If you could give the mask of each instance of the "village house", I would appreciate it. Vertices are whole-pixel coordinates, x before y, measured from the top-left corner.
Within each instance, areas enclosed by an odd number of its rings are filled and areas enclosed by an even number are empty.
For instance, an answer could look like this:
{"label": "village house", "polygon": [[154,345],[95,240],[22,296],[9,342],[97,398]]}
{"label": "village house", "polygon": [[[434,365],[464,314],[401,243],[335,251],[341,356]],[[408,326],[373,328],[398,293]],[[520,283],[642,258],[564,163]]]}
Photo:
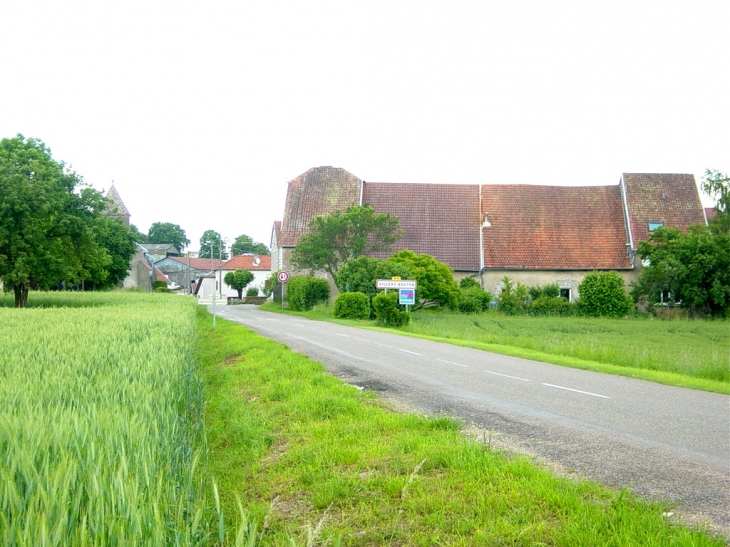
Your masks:
{"label": "village house", "polygon": [[287,270],[292,274],[291,253],[302,236],[308,233],[310,221],[317,216],[325,216],[353,205],[369,204],[379,213],[389,213],[398,217],[403,236],[389,252],[374,255],[380,259],[403,249],[431,255],[450,266],[456,279],[471,277],[492,294],[501,291],[504,276],[529,286],[557,283],[562,295],[572,300],[577,298],[577,287],[585,276],[595,270],[616,270],[630,283],[638,277],[641,265],[636,254],[637,245],[648,238],[649,233],[660,226],[687,228],[691,225],[707,222],[693,174],[623,174],[616,185],[604,186],[486,185],[367,182],[340,168],[316,167],[289,182],[283,220],[274,222],[271,242],[273,271]]}
{"label": "village house", "polygon": [[220,259],[200,258],[173,256],[168,256],[155,262],[155,267],[165,274],[170,280],[186,290],[190,289],[192,294],[192,287],[191,283],[200,278],[205,274],[218,270],[223,262]]}
{"label": "village house", "polygon": [[[227,273],[234,272],[239,269],[251,271],[255,278],[246,288],[255,287],[258,291],[258,296],[263,296],[264,292],[264,286],[272,271],[271,262],[271,256],[266,255],[244,254],[232,257],[230,260],[223,262],[220,268],[216,273],[219,286],[222,287],[222,294],[223,298],[238,298],[238,292],[225,284],[224,280]],[[247,289],[244,289],[243,293],[244,297]]]}

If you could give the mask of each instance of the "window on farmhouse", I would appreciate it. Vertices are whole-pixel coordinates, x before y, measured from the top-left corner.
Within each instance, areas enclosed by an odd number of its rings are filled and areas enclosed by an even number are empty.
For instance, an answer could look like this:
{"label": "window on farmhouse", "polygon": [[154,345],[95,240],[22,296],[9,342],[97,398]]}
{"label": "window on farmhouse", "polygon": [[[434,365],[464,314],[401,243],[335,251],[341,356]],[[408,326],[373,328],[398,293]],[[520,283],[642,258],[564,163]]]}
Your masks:
{"label": "window on farmhouse", "polygon": [[560,298],[565,298],[569,300],[570,302],[570,293],[571,289],[569,288],[561,288],[560,291],[560,295],[559,293]]}
{"label": "window on farmhouse", "polygon": [[649,223],[648,221],[648,228],[649,232],[652,232],[659,228],[663,226],[663,222],[653,221],[655,222],[650,221]]}

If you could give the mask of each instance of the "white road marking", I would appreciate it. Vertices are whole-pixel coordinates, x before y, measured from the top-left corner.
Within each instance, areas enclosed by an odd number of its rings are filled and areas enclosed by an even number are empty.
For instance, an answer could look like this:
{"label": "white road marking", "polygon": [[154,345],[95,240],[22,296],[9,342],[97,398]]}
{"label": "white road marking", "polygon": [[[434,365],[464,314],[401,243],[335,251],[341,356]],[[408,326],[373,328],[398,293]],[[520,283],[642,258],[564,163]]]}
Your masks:
{"label": "white road marking", "polygon": [[299,327],[304,327],[304,325],[300,324],[294,324]]}
{"label": "white road marking", "polygon": [[400,351],[415,355],[419,356],[423,356],[422,354],[407,350],[398,348],[394,348]]}
{"label": "white road marking", "polygon": [[611,397],[584,391],[556,385],[544,383],[542,385],[575,392],[592,396],[603,398],[610,399]]}
{"label": "white road marking", "polygon": [[382,344],[376,343],[374,343],[375,345],[391,349],[395,349],[393,347]]}
{"label": "white road marking", "polygon": [[348,337],[350,336],[338,333],[334,333],[335,335],[343,337]]}
{"label": "white road marking", "polygon": [[498,373],[492,371],[486,370],[483,371],[485,372],[494,375],[505,377],[522,381],[529,382],[530,382],[530,380],[514,376]]}
{"label": "white road marking", "polygon": [[435,359],[440,362],[441,362],[458,366],[466,368],[468,368],[468,365],[465,365],[457,363],[439,359]]}

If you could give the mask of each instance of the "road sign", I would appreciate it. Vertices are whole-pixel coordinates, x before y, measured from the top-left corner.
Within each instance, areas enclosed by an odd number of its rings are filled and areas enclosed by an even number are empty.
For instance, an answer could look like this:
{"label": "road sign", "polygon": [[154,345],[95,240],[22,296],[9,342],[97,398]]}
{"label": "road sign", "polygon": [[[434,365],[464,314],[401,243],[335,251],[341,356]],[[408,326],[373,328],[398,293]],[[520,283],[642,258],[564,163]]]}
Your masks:
{"label": "road sign", "polygon": [[414,280],[403,280],[381,279],[376,280],[376,289],[417,289],[417,282]]}
{"label": "road sign", "polygon": [[415,305],[415,289],[399,289],[399,305]]}
{"label": "road sign", "polygon": [[284,271],[280,271],[277,276],[278,280],[282,283],[286,283],[288,281],[289,277],[289,276],[288,272]]}

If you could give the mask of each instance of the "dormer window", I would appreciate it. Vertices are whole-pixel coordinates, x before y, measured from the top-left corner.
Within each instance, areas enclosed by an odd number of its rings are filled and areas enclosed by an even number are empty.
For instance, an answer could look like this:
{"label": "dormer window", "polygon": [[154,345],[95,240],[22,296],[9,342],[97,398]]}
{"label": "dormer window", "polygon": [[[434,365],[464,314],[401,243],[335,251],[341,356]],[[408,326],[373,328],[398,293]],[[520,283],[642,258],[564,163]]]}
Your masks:
{"label": "dormer window", "polygon": [[649,232],[652,232],[663,226],[663,222],[657,221],[652,221],[648,222],[648,228]]}

